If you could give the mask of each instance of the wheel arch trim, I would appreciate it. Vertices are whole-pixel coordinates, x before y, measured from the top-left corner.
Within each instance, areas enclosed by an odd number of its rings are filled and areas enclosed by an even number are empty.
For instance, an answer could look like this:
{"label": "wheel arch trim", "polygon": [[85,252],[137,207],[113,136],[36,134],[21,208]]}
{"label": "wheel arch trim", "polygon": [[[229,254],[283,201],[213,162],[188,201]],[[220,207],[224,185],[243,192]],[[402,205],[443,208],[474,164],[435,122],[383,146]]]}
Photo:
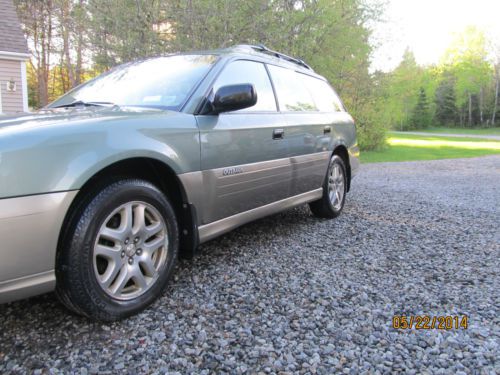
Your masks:
{"label": "wheel arch trim", "polygon": [[[172,164],[160,157],[155,153],[150,153],[148,157],[142,153],[135,157],[128,154],[123,158],[116,157],[107,159],[99,168],[92,168],[80,175],[78,184],[79,188],[65,214],[64,220],[61,226],[58,241],[58,252],[65,239],[65,233],[67,226],[75,219],[72,215],[74,210],[79,210],[90,192],[99,187],[99,184],[114,177],[135,178],[147,180],[159,188],[170,200],[176,213],[179,226],[180,238],[180,256],[191,258],[198,244],[198,236],[196,210],[191,202],[192,200],[182,178],[183,174],[178,174]],[[133,168],[134,166],[141,170],[130,170],[123,172],[127,167]]]}
{"label": "wheel arch trim", "polygon": [[351,163],[348,146],[341,139],[334,147],[331,156],[337,155],[341,157],[345,164],[347,176],[347,191],[351,190],[350,189],[351,179]]}

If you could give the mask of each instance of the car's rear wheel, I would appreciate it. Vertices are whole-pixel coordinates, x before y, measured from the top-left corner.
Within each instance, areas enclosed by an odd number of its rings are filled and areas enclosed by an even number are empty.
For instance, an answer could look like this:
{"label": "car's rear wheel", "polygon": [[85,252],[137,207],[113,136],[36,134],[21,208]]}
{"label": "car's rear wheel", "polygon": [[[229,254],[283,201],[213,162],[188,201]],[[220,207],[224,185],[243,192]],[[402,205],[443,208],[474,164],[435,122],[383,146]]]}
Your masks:
{"label": "car's rear wheel", "polygon": [[334,218],[340,215],[344,206],[346,193],[347,193],[347,181],[346,168],[344,162],[341,157],[337,155],[332,155],[323,186],[323,194],[322,198],[309,204],[311,210],[315,216],[326,218]]}
{"label": "car's rear wheel", "polygon": [[142,310],[160,295],[173,271],[178,252],[178,229],[173,208],[166,197],[153,185],[145,181],[128,179],[113,182],[95,192],[88,197],[74,215],[68,226],[68,231],[58,254],[57,269],[57,292],[64,304],[76,312],[94,319],[105,320],[115,320],[123,318]]}

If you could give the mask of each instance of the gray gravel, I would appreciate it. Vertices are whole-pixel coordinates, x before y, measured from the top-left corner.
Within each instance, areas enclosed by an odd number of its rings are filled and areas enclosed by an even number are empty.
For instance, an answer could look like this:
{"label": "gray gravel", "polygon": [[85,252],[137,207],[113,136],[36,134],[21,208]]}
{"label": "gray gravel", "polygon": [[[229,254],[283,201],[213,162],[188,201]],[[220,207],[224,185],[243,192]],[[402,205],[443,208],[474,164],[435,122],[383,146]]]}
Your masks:
{"label": "gray gravel", "polygon": [[[334,221],[314,219],[306,206],[247,225],[203,246],[203,253],[192,261],[182,261],[170,286],[161,299],[145,312],[122,322],[111,324],[91,323],[66,311],[51,294],[0,307],[0,373],[198,373],[319,373],[418,373],[491,374],[500,373],[499,347],[500,329],[500,233],[500,156],[470,159],[364,165],[355,181],[343,215]],[[401,314],[470,315],[469,330],[396,331],[391,325],[392,315]]]}

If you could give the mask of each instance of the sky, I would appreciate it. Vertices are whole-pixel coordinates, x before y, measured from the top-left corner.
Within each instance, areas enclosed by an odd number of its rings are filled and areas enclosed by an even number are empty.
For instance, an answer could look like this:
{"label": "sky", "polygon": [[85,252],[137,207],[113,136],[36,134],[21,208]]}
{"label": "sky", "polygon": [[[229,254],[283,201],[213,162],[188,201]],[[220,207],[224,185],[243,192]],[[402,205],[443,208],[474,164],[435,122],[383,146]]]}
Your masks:
{"label": "sky", "polygon": [[476,25],[485,32],[489,38],[493,38],[500,43],[500,0],[475,0],[471,1],[457,0],[386,0],[387,4],[383,22],[377,23],[374,27],[373,43],[378,45],[373,54],[371,70],[390,71],[398,65],[407,46],[414,52],[418,64],[425,65],[438,63],[443,54],[453,38],[453,34],[459,32],[469,25]]}

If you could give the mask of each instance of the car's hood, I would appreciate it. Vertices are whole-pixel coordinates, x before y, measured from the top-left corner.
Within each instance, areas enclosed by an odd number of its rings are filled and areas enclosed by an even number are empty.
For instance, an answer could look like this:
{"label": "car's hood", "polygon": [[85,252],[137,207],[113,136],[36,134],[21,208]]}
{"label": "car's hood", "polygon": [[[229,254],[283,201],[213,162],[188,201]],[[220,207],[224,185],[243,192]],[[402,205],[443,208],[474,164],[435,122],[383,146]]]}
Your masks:
{"label": "car's hood", "polygon": [[75,123],[103,121],[131,117],[143,117],[163,115],[175,115],[176,112],[167,111],[145,108],[129,107],[121,108],[115,107],[111,108],[97,107],[89,107],[85,108],[70,108],[46,109],[31,113],[25,113],[13,116],[0,116],[0,133],[26,131],[36,128],[51,126],[63,126]]}

